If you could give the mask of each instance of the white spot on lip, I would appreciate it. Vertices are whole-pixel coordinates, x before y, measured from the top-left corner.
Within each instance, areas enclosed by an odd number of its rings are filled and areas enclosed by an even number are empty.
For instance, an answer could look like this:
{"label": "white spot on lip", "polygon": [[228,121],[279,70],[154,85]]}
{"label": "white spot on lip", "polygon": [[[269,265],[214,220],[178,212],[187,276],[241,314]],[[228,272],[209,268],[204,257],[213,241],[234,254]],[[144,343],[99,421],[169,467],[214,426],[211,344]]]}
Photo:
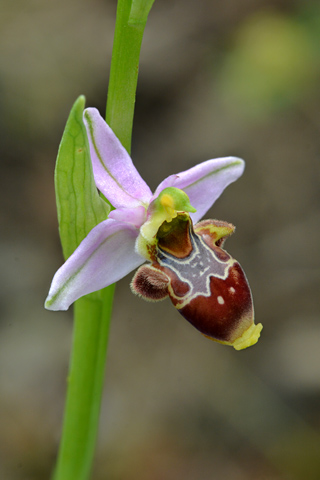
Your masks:
{"label": "white spot on lip", "polygon": [[225,302],[222,296],[218,296],[217,299],[218,303],[221,304],[221,305],[225,303]]}
{"label": "white spot on lip", "polygon": [[229,290],[231,293],[235,293],[235,289],[232,287],[231,286]]}

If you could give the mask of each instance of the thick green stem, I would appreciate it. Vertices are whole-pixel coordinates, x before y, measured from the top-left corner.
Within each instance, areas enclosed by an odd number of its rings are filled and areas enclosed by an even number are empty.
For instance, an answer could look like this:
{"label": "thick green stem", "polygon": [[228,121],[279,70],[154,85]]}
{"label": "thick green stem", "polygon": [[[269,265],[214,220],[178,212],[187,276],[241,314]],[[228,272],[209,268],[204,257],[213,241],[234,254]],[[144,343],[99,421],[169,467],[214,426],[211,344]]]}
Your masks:
{"label": "thick green stem", "polygon": [[[114,287],[110,286],[105,289],[80,299],[75,303],[73,345],[68,382],[68,388],[62,436],[54,480],[85,480],[89,478],[96,442],[103,385],[106,356]],[[132,0],[118,0],[116,25],[109,84],[106,120],[130,154],[131,140],[140,51],[147,13],[141,21],[134,16],[134,22],[129,21]],[[148,0],[151,9],[152,0]]]}

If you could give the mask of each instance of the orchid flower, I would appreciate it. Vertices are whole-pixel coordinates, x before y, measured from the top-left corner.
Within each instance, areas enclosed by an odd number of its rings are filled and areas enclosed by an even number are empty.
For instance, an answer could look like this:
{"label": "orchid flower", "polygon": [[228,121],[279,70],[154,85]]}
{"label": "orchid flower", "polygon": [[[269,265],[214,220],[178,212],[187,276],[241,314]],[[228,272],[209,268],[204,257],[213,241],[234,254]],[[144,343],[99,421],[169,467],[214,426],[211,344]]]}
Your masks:
{"label": "orchid flower", "polygon": [[116,282],[148,260],[149,264],[141,266],[136,274],[131,285],[133,292],[148,300],[160,300],[168,296],[181,314],[205,335],[219,342],[242,349],[257,342],[262,326],[254,324],[253,305],[249,285],[239,263],[220,247],[235,228],[229,223],[208,219],[197,224],[227,186],[243,175],[244,161],[234,156],[208,160],[180,173],[168,177],[161,182],[153,194],[136,169],[128,153],[96,109],[89,108],[84,111],[84,122],[86,127],[95,182],[97,187],[114,208],[106,219],[94,227],[54,276],[45,306],[51,310],[66,310],[78,298]]}

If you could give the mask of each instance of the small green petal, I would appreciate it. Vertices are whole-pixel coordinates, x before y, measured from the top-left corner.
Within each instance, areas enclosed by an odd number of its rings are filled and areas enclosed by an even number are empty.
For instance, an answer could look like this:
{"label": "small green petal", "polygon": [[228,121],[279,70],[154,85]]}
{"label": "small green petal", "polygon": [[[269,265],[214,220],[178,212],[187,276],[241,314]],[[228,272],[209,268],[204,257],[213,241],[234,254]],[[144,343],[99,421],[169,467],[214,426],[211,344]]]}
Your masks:
{"label": "small green petal", "polygon": [[192,212],[193,214],[196,210],[190,203],[189,197],[183,190],[173,187],[168,187],[163,190],[155,200],[155,205],[157,209],[162,209],[171,208],[177,211]]}

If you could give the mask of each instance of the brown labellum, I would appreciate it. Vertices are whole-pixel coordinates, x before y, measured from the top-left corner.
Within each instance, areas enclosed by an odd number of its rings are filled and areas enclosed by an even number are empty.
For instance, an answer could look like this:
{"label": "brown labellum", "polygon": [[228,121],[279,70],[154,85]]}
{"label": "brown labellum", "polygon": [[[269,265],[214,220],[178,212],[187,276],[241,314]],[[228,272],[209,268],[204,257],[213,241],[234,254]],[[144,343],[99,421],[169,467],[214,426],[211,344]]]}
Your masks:
{"label": "brown labellum", "polygon": [[254,324],[254,313],[251,292],[245,275],[239,263],[221,248],[226,238],[234,232],[234,226],[226,222],[211,220],[206,220],[193,226],[188,214],[180,214],[170,222],[164,222],[157,233],[157,243],[152,252],[152,264],[140,267],[134,277],[131,285],[133,291],[146,299],[156,301],[169,296],[173,304],[184,317],[203,334],[219,342],[231,345],[240,350],[257,342],[262,326]]}

